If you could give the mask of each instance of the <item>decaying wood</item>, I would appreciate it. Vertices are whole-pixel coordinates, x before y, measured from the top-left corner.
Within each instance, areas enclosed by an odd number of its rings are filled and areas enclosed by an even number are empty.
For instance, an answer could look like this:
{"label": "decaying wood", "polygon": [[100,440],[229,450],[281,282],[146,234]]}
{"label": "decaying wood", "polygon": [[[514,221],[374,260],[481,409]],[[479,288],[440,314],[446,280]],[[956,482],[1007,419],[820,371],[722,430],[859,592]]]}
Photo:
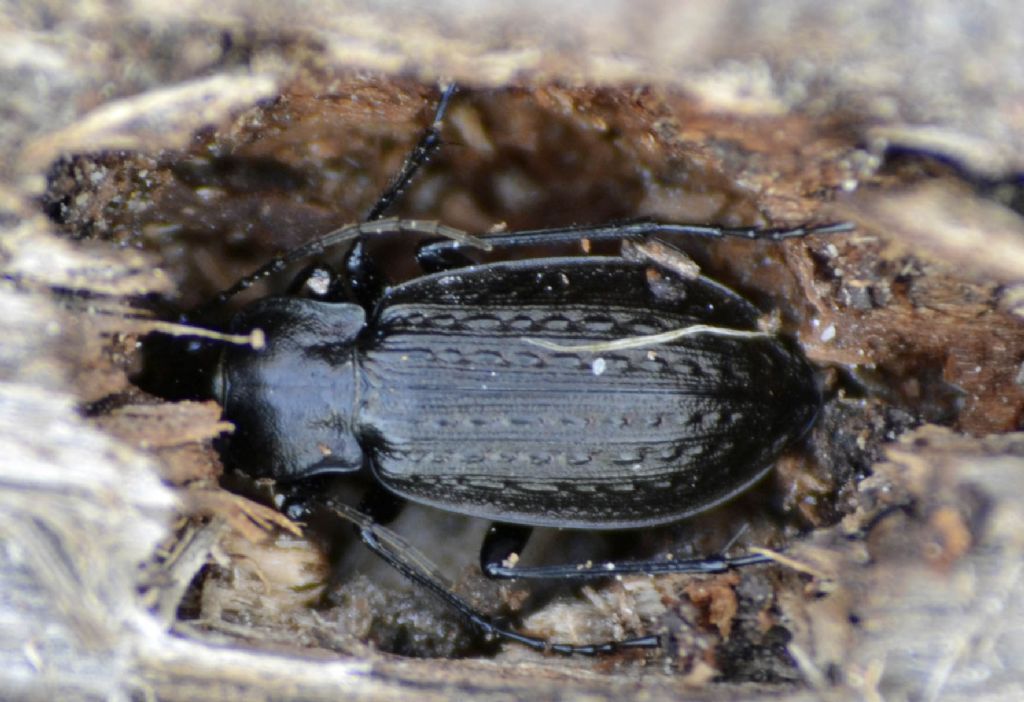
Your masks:
{"label": "decaying wood", "polygon": [[[199,4],[135,2],[4,7],[0,67],[5,120],[0,127],[0,304],[5,324],[0,359],[0,689],[11,699],[450,699],[717,699],[754,698],[979,699],[1013,695],[1022,678],[1024,470],[1024,327],[1024,198],[1018,180],[1024,164],[1019,6],[1005,1],[967,9],[950,2],[832,6],[793,0],[752,10],[746,2],[616,2],[553,14],[548,2],[357,6],[343,2],[301,6],[221,1],[216,15],[198,12]],[[449,548],[435,554],[465,593],[525,615],[524,626],[559,639],[619,636],[647,628],[671,634],[673,645],[652,656],[562,660],[508,647],[484,656],[458,621],[416,593],[354,577],[328,608],[312,608],[330,572],[322,547],[274,511],[222,489],[213,439],[229,429],[213,404],[165,404],[131,386],[139,339],[153,313],[139,299],[159,296],[194,305],[279,249],[363,216],[425,123],[441,76],[470,88],[453,106],[445,132],[449,145],[403,198],[402,213],[480,231],[637,217],[743,224],[851,219],[856,235],[767,246],[733,242],[689,251],[702,269],[756,299],[826,369],[833,396],[814,435],[752,496],[684,529],[635,536],[637,548],[708,552],[738,536],[739,548],[765,547],[778,564],[748,575],[624,579],[537,607],[518,586],[486,584],[467,569],[479,525],[414,512],[411,531]],[[414,645],[419,655],[474,653],[475,658],[418,660],[379,652]]]}

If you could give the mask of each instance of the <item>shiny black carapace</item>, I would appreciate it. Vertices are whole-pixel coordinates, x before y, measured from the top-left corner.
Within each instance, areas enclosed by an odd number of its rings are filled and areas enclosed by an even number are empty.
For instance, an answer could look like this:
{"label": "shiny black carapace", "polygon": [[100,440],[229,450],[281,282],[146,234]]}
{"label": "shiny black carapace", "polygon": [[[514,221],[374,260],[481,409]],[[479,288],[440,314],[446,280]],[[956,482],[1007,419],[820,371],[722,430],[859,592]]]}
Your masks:
{"label": "shiny black carapace", "polygon": [[[539,258],[477,265],[465,253],[469,247],[506,248],[586,240],[636,240],[658,235],[784,239],[814,232],[846,231],[847,225],[777,230],[735,229],[645,222],[504,233],[476,238],[430,222],[379,219],[382,213],[438,142],[439,122],[450,93],[445,94],[433,125],[366,223],[341,228],[273,262],[216,298],[214,306],[289,262],[351,241],[344,278],[323,265],[306,269],[288,296],[263,298],[245,308],[231,321],[231,334],[262,336],[263,346],[224,345],[209,390],[235,427],[224,452],[229,465],[292,487],[321,474],[369,473],[378,493],[496,522],[480,553],[483,572],[495,577],[592,578],[627,572],[711,572],[765,562],[764,556],[524,568],[511,565],[533,526],[610,530],[660,525],[706,510],[740,493],[770,470],[782,450],[810,429],[822,401],[814,370],[794,346],[758,328],[759,311],[736,293],[700,275],[687,275],[643,257],[603,256]],[[500,626],[468,605],[402,551],[378,524],[391,508],[346,514],[357,525],[364,542],[385,560],[456,607],[488,634],[563,653],[594,653],[657,645],[657,636],[594,644],[555,644]],[[365,239],[392,232],[441,235],[418,250],[424,276],[388,286],[366,252]]]}

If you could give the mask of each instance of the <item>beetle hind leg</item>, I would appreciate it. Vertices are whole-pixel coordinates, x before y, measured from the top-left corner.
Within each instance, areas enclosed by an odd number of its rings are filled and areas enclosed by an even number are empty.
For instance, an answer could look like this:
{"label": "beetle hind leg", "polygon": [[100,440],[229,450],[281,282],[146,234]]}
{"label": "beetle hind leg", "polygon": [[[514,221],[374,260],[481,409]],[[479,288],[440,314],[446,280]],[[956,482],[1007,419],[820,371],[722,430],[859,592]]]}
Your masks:
{"label": "beetle hind leg", "polygon": [[378,525],[386,525],[392,523],[400,514],[406,503],[402,498],[398,497],[384,488],[377,484],[372,484],[360,501],[358,510]]}
{"label": "beetle hind leg", "polygon": [[615,641],[581,644],[553,643],[544,638],[519,632],[506,625],[497,618],[485,614],[479,611],[431,573],[423,557],[416,553],[399,548],[393,537],[383,538],[385,531],[368,520],[357,525],[360,537],[365,546],[407,578],[425,588],[457,611],[472,624],[489,640],[497,639],[516,642],[541,652],[550,652],[565,655],[603,655],[627,650],[659,648],[661,644],[660,636],[655,635],[644,636]]}
{"label": "beetle hind leg", "polygon": [[517,562],[532,532],[530,527],[496,522],[490,528],[481,547],[480,562],[482,572],[488,577],[499,579],[540,579],[566,581],[593,580],[628,574],[654,575],[679,573],[710,574],[720,573],[736,568],[769,563],[771,559],[767,556],[758,553],[732,557],[716,555],[702,558],[649,560],[571,564],[564,564],[533,566],[519,566]]}
{"label": "beetle hind leg", "polygon": [[484,565],[484,552],[481,556],[484,573],[489,577],[501,579],[541,579],[565,581],[591,580],[633,574],[653,575],[674,574],[715,574],[742,567],[772,563],[771,557],[756,553],[733,557],[717,556],[689,559],[676,559],[629,561],[531,566],[519,566],[508,559],[511,551],[502,558],[493,558]]}
{"label": "beetle hind leg", "polygon": [[[500,640],[516,642],[538,651],[569,655],[600,655],[635,649],[659,648],[662,642],[658,636],[644,636],[615,641],[579,644],[553,643],[544,638],[517,631],[498,618],[482,613],[453,590],[428,559],[391,530],[383,526],[372,516],[362,511],[332,500],[327,500],[319,503],[337,517],[353,525],[362,543],[372,552],[410,581],[424,588],[456,611],[477,629],[488,640]],[[388,517],[390,502],[386,499],[379,503],[374,495],[361,505],[377,512],[384,518]],[[303,505],[307,510],[312,506],[307,503]],[[300,516],[309,516],[305,510]]]}
{"label": "beetle hind leg", "polygon": [[525,547],[532,532],[532,527],[501,523],[495,523],[490,527],[481,547],[480,556],[480,567],[486,577],[497,578],[505,577],[501,574],[511,568]]}
{"label": "beetle hind leg", "polygon": [[[671,237],[692,237],[718,239],[725,238],[737,238],[751,240],[781,241],[793,238],[800,238],[813,234],[827,234],[849,232],[854,228],[851,223],[841,222],[821,225],[780,228],[746,227],[732,228],[712,226],[669,223],[640,220],[593,226],[589,225],[505,232],[482,237],[494,248],[509,248],[602,241],[639,240],[659,235]],[[459,245],[446,239],[423,245],[420,255],[429,258],[441,258],[444,250],[454,251]]]}

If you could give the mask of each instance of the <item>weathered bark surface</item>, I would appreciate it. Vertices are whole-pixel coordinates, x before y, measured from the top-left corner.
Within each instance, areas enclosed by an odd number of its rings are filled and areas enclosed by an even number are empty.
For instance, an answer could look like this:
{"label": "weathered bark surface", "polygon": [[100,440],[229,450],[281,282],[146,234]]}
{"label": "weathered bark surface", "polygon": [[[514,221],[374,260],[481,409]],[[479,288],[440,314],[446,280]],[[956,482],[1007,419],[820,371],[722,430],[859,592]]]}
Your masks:
{"label": "weathered bark surface", "polygon": [[[268,698],[677,699],[866,697],[972,699],[1014,694],[1022,678],[1024,439],[1019,433],[1024,392],[1024,225],[1019,175],[1024,169],[1024,56],[1019,2],[862,4],[703,2],[509,3],[255,3],[53,2],[0,7],[0,162],[0,311],[0,686],[11,699],[106,699],[151,694],[160,699]],[[137,297],[155,293],[193,305],[280,249],[364,215],[425,122],[441,75],[469,88],[452,106],[444,150],[400,203],[402,213],[480,231],[637,217],[738,224],[852,220],[856,235],[767,246],[733,242],[690,251],[704,269],[773,310],[840,389],[806,448],[783,460],[771,483],[697,527],[635,538],[650,550],[713,551],[748,523],[739,546],[772,545],[790,558],[768,573],[618,582],[531,612],[526,624],[557,639],[618,636],[642,626],[672,632],[678,647],[645,659],[560,661],[508,647],[493,658],[415,660],[374,651],[416,630],[421,653],[461,653],[470,645],[459,623],[416,596],[392,595],[358,579],[328,616],[306,606],[327,572],[321,549],[294,536],[279,515],[218,488],[221,467],[210,443],[225,428],[212,404],[164,404],[133,389],[128,379],[147,320]],[[414,517],[426,543],[451,542],[437,557],[455,574],[471,560],[476,527],[433,515]],[[487,586],[466,575],[462,587],[513,608],[518,591]]]}

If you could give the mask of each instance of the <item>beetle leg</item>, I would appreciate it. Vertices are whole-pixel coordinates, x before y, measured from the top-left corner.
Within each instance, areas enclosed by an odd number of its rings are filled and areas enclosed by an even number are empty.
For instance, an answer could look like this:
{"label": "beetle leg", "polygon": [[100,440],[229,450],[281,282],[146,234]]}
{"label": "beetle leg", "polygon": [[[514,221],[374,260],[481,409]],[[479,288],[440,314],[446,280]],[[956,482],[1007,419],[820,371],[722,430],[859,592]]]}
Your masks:
{"label": "beetle leg", "polygon": [[367,491],[359,505],[359,512],[365,514],[376,524],[384,525],[389,524],[397,518],[405,505],[405,501],[377,484],[373,484]]}
{"label": "beetle leg", "polygon": [[407,157],[401,168],[366,216],[365,221],[379,220],[407,186],[419,170],[442,144],[440,133],[443,119],[451,99],[457,88],[456,83],[450,83],[443,90],[438,102],[431,125],[423,132],[417,144]]}
{"label": "beetle leg", "polygon": [[461,245],[488,251],[492,248],[487,242],[460,230],[432,221],[389,218],[374,221],[345,225],[294,248],[272,259],[251,273],[243,277],[189,314],[190,319],[202,318],[240,293],[250,288],[259,281],[282,271],[290,264],[315,256],[321,255],[330,249],[369,236],[389,235],[403,232],[450,238],[459,241]]}
{"label": "beetle leg", "polygon": [[[401,194],[422,167],[442,144],[440,131],[449,103],[457,88],[456,83],[450,83],[443,90],[435,110],[434,118],[404,162],[400,169],[363,220],[369,222],[381,219],[397,197]],[[345,263],[352,293],[356,301],[367,310],[371,310],[382,295],[387,285],[385,278],[366,252],[364,237],[360,237],[355,242],[346,256]]]}
{"label": "beetle leg", "polygon": [[501,572],[502,568],[511,567],[507,564],[515,562],[524,549],[532,532],[532,527],[501,523],[494,523],[489,529],[482,544],[480,554],[480,564],[482,572],[489,577],[503,577],[495,574]]}
{"label": "beetle leg", "polygon": [[423,561],[421,556],[402,553],[390,539],[380,538],[384,530],[378,525],[364,523],[358,525],[358,532],[364,545],[408,579],[422,586],[452,607],[482,632],[489,639],[501,639],[516,642],[542,652],[551,652],[567,655],[595,655],[608,654],[623,650],[656,648],[660,646],[660,637],[655,635],[631,638],[620,641],[613,641],[589,644],[552,643],[543,638],[520,633],[502,624],[495,618],[480,612],[425,569],[418,567],[417,561]]}
{"label": "beetle leg", "polygon": [[744,556],[732,557],[714,556],[694,559],[634,561],[595,563],[522,567],[498,563],[492,564],[486,572],[490,577],[508,579],[591,580],[629,574],[659,575],[677,573],[711,574],[720,573],[736,568],[773,562],[769,557],[759,554],[749,554]]}
{"label": "beetle leg", "polygon": [[496,618],[480,612],[452,590],[430,561],[391,530],[374,521],[370,516],[344,504],[329,499],[319,504],[338,517],[354,525],[361,540],[366,547],[409,580],[423,587],[457,611],[488,638],[513,641],[542,652],[551,652],[567,655],[598,655],[633,649],[660,648],[660,637],[655,635],[599,643],[583,644],[552,643],[543,638],[517,632]]}
{"label": "beetle leg", "polygon": [[[497,233],[483,237],[493,248],[510,248],[541,245],[574,243],[584,241],[610,241],[641,239],[657,235],[715,238],[738,238],[752,240],[782,241],[786,239],[803,237],[812,234],[827,234],[852,231],[852,223],[842,222],[813,227],[773,228],[752,227],[730,228],[645,221],[634,221],[600,226],[578,226]],[[436,241],[422,246],[421,255],[431,257],[438,256],[441,250],[459,248],[450,241]]]}
{"label": "beetle leg", "polygon": [[350,289],[353,297],[358,304],[368,311],[372,310],[383,295],[388,283],[386,278],[367,251],[365,238],[361,237],[355,241],[345,257],[344,264],[348,276]]}
{"label": "beetle leg", "polygon": [[[440,128],[450,100],[456,89],[453,82],[444,89],[438,103],[433,121],[421,136],[417,144],[407,157],[401,169],[382,194],[365,218],[367,222],[379,220],[394,201],[409,184],[418,171],[441,145]],[[367,310],[371,310],[384,292],[387,281],[366,251],[365,235],[361,235],[354,242],[345,258],[345,266],[350,288],[355,301]],[[315,264],[303,269],[289,290],[289,294],[299,294],[313,299],[331,301],[345,299],[338,276],[327,266]]]}
{"label": "beetle leg", "polygon": [[474,264],[473,260],[454,247],[438,247],[434,245],[444,240],[431,240],[422,243],[417,249],[416,254],[417,263],[426,274],[467,267]]}

